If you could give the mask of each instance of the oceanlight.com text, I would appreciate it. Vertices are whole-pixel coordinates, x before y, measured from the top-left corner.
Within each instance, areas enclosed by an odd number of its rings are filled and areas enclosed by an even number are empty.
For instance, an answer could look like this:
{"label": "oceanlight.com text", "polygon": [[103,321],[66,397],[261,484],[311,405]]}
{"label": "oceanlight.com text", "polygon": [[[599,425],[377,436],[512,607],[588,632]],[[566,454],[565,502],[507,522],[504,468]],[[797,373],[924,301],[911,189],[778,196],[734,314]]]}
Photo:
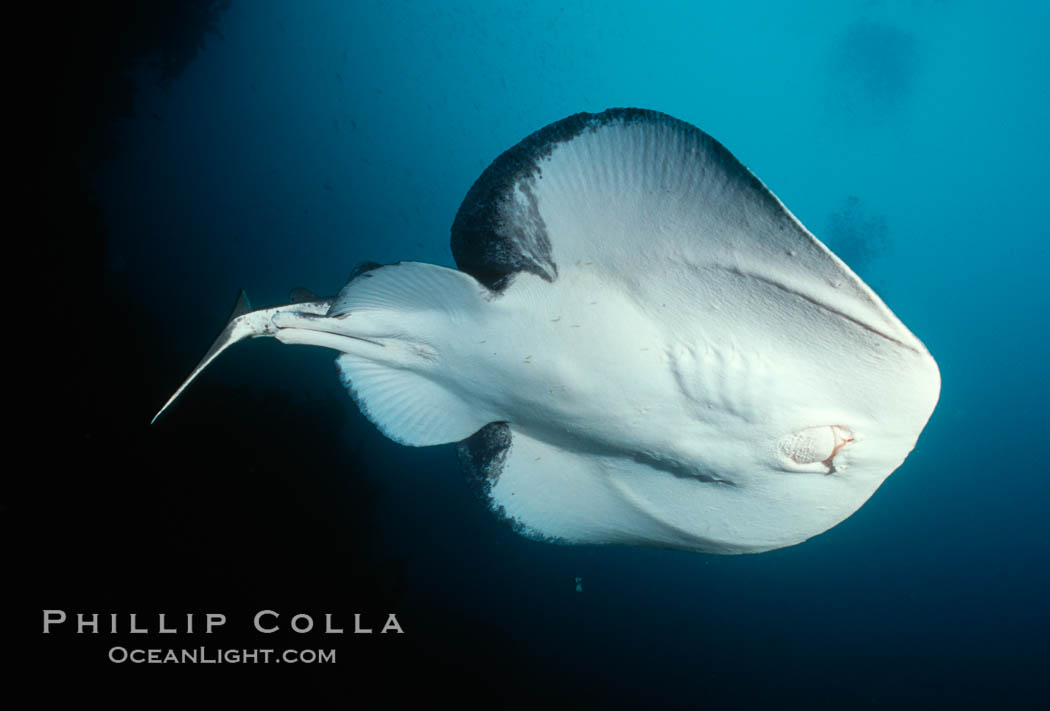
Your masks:
{"label": "oceanlight.com text", "polygon": [[265,664],[277,663],[298,664],[336,664],[336,649],[243,649],[239,648],[227,649],[210,649],[206,647],[186,648],[130,648],[115,646],[108,651],[108,658],[110,662],[118,664]]}

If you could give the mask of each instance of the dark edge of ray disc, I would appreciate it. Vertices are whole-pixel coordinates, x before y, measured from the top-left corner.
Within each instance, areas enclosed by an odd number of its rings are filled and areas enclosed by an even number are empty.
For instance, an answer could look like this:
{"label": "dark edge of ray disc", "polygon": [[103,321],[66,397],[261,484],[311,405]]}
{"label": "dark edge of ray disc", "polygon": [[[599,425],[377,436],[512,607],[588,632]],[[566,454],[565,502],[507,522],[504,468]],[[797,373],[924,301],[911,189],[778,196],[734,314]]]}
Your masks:
{"label": "dark edge of ray disc", "polygon": [[[633,108],[613,108],[598,114],[578,113],[553,123],[535,132],[496,158],[471,187],[459,208],[451,229],[451,251],[459,269],[469,274],[493,291],[501,292],[517,272],[530,272],[550,282],[557,278],[557,266],[552,260],[550,239],[531,188],[542,175],[542,161],[550,156],[556,146],[572,140],[587,130],[593,131],[613,123],[626,125],[640,121],[668,125],[697,139],[707,156],[722,164],[727,173],[764,195],[769,191],[720,143],[693,125],[657,111]],[[525,195],[529,205],[523,205],[512,198],[516,187]]]}
{"label": "dark edge of ray disc", "polygon": [[512,438],[509,426],[506,422],[493,422],[483,427],[474,434],[458,443],[457,454],[462,470],[473,486],[479,489],[487,497],[491,488],[498,480],[503,469]]}
{"label": "dark edge of ray disc", "polygon": [[490,492],[498,481],[503,471],[513,440],[510,426],[504,422],[492,422],[478,430],[475,434],[457,443],[457,454],[461,469],[471,487],[484,498],[490,509],[500,521],[506,524],[517,534],[533,540],[562,545],[569,542],[559,538],[545,535],[531,528],[507,513],[503,506],[497,503]]}

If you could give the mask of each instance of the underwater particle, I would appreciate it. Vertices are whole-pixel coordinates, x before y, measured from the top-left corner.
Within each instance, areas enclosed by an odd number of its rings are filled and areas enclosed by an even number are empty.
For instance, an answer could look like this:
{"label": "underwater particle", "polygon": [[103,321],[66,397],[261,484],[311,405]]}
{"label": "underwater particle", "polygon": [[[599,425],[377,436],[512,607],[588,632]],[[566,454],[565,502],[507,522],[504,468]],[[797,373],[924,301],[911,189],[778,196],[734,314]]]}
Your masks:
{"label": "underwater particle", "polygon": [[885,216],[869,214],[859,196],[846,196],[839,209],[829,215],[824,242],[831,249],[858,274],[865,275],[876,256],[884,252],[889,246],[887,221]]}
{"label": "underwater particle", "polygon": [[575,591],[579,593],[583,591],[582,582],[582,577],[575,577]]}
{"label": "underwater particle", "polygon": [[904,103],[910,98],[920,67],[918,45],[914,35],[894,25],[862,18],[848,26],[833,48],[829,58],[831,74],[830,98],[849,113],[877,115]]}

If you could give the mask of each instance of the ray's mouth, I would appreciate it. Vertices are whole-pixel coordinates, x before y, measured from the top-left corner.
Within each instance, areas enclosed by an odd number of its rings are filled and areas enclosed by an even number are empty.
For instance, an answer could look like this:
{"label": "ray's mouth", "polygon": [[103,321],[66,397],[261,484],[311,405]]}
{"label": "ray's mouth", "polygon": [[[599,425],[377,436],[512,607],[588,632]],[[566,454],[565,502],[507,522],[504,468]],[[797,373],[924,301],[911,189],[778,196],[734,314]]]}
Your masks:
{"label": "ray's mouth", "polygon": [[801,472],[831,474],[839,473],[835,458],[847,445],[855,441],[854,433],[848,428],[841,425],[825,425],[803,428],[784,437],[779,441],[777,449],[778,458],[786,471]]}

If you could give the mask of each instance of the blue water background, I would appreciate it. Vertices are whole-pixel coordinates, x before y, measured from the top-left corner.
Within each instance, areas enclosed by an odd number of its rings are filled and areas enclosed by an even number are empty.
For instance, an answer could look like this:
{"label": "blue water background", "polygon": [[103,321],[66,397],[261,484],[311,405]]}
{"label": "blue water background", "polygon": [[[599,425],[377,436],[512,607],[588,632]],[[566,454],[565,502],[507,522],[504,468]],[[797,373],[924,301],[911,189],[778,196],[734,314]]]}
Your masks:
{"label": "blue water background", "polygon": [[459,474],[453,446],[408,449],[383,438],[340,392],[330,352],[254,341],[226,355],[203,381],[278,386],[309,402],[335,390],[353,413],[340,441],[318,440],[317,449],[360,446],[379,494],[373,516],[385,551],[405,560],[406,592],[431,614],[468,618],[513,642],[536,679],[604,699],[699,707],[710,687],[721,693],[806,689],[854,703],[1022,699],[1045,688],[1048,641],[1047,424],[1048,215],[1050,95],[1049,5],[1039,2],[733,2],[235,2],[202,53],[175,79],[160,86],[143,67],[135,115],[119,124],[119,149],[96,170],[95,186],[109,232],[104,277],[149,307],[168,338],[169,362],[185,362],[186,369],[155,373],[162,390],[178,383],[216,334],[239,286],[260,306],[283,302],[294,285],[335,294],[358,261],[417,260],[452,266],[448,230],[466,190],[494,158],[530,132],[573,113],[627,105],[655,109],[695,124],[721,141],[816,234],[845,256],[934,355],[944,378],[940,404],[911,456],[852,518],[803,545],[756,556],[721,557],[641,548],[553,546],[519,538],[487,511]]}

